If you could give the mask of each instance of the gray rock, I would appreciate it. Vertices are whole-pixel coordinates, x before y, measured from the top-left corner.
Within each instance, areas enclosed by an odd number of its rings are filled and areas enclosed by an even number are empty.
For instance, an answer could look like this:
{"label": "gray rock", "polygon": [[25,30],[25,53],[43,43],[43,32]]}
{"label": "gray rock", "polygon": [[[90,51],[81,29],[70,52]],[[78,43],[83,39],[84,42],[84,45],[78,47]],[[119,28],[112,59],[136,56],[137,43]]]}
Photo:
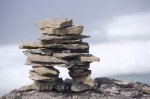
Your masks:
{"label": "gray rock", "polygon": [[41,76],[38,74],[33,70],[32,71],[31,69],[29,78],[36,81],[40,81],[51,82],[57,82],[58,80],[58,76],[53,77],[47,76]]}
{"label": "gray rock", "polygon": [[46,66],[48,67],[35,66],[33,66],[34,71],[40,75],[42,76],[46,76],[57,75],[58,76],[60,72],[52,66],[50,67]]}
{"label": "gray rock", "polygon": [[40,49],[31,49],[23,52],[25,53],[30,52],[34,54],[38,54],[47,55],[52,55],[53,51],[48,49],[42,48],[38,48]]}
{"label": "gray rock", "polygon": [[144,87],[142,87],[142,91],[147,94],[150,94],[150,87],[146,86]]}
{"label": "gray rock", "polygon": [[91,87],[87,85],[80,83],[73,83],[71,87],[71,90],[76,92],[80,92],[85,91],[89,89],[91,89]]}
{"label": "gray rock", "polygon": [[79,74],[84,72],[87,71],[87,68],[68,68],[68,70],[71,70],[69,71],[75,73]]}
{"label": "gray rock", "polygon": [[41,38],[38,39],[42,41],[43,40],[53,41],[51,40],[79,40],[80,38],[80,40],[85,38],[89,38],[91,36],[81,35],[71,35],[61,36],[47,35],[42,35]]}
{"label": "gray rock", "polygon": [[65,67],[69,67],[70,63],[69,65],[61,63],[55,63],[41,62],[32,61],[28,59],[27,59],[25,63],[26,65],[39,66],[56,66]]}
{"label": "gray rock", "polygon": [[70,70],[69,73],[70,76],[74,78],[75,77],[86,76],[91,74],[91,70],[86,69],[85,71],[77,73]]}
{"label": "gray rock", "polygon": [[[61,87],[56,87],[54,88],[55,85],[60,84],[53,83],[35,82],[36,83],[36,87],[40,89],[38,90],[34,90],[22,91],[14,90],[12,91],[8,94],[0,98],[1,99],[85,99],[83,98],[88,99],[150,99],[150,94],[145,93],[143,92],[139,92],[141,91],[137,89],[139,89],[142,87],[150,87],[145,84],[142,83],[133,83],[134,85],[132,88],[123,88],[115,84],[114,81],[118,81],[117,80],[106,78],[102,77],[104,78],[94,78],[101,81],[105,87],[101,86],[101,90],[99,91],[94,90],[90,87],[85,86],[85,84],[81,84],[77,83],[76,84],[71,80],[65,82],[69,82],[64,84],[72,84],[73,83],[73,86],[69,86],[71,87],[70,91],[66,91],[64,88],[65,85],[62,85],[63,86]],[[60,91],[55,91],[58,89]],[[135,84],[137,85],[136,87]],[[73,92],[74,91],[76,92]]]}
{"label": "gray rock", "polygon": [[85,65],[76,65],[72,66],[69,68],[67,69],[69,70],[73,69],[71,70],[75,69],[73,70],[84,69],[88,69],[90,65],[89,63],[85,63]]}
{"label": "gray rock", "polygon": [[78,35],[82,33],[83,29],[83,26],[69,26],[71,27],[61,28],[46,28],[40,29],[40,33],[48,35],[67,35],[74,34]]}
{"label": "gray rock", "polygon": [[62,63],[57,63],[43,62],[32,61],[28,59],[27,59],[25,63],[26,65],[39,66],[47,66],[51,67],[52,66],[56,66],[68,68],[74,65],[75,64],[69,63],[66,64]]}
{"label": "gray rock", "polygon": [[75,44],[64,44],[66,45],[62,44],[44,44],[40,41],[35,41],[37,42],[29,43],[24,43],[20,45],[19,46],[20,49],[30,49],[43,48],[63,48],[72,50],[81,49],[89,49],[89,47],[88,43],[84,43],[83,41],[83,43]]}
{"label": "gray rock", "polygon": [[99,58],[94,56],[90,54],[86,54],[82,55],[78,57],[80,61],[87,62],[92,62],[96,61],[99,62],[101,60]]}
{"label": "gray rock", "polygon": [[48,28],[50,27],[51,28],[63,28],[68,26],[72,26],[73,21],[72,20],[72,19],[58,18],[54,18],[56,19],[47,19],[41,20],[37,22],[37,26],[41,29],[49,27]]}
{"label": "gray rock", "polygon": [[125,88],[129,87],[133,87],[133,83],[128,81],[116,81],[115,84],[117,84],[117,85]]}
{"label": "gray rock", "polygon": [[112,87],[108,88],[102,91],[105,92],[103,93],[109,92],[109,94],[114,95],[115,94],[119,94],[119,89],[115,87]]}
{"label": "gray rock", "polygon": [[73,64],[73,66],[77,66],[78,65],[82,67],[85,67],[83,66],[87,65],[86,68],[88,66],[89,62],[83,62],[79,60],[71,60],[70,59],[69,64]]}
{"label": "gray rock", "polygon": [[62,82],[62,79],[60,77],[57,82],[49,83],[51,82],[43,82],[35,81],[34,84],[36,86],[36,90],[41,91],[51,91],[55,85],[56,85],[61,82]]}
{"label": "gray rock", "polygon": [[95,86],[94,85],[94,84],[90,76],[88,75],[86,76],[74,77],[73,80],[78,83],[81,83],[82,81],[83,84],[88,85],[91,87]]}
{"label": "gray rock", "polygon": [[64,92],[68,89],[70,88],[66,87],[66,84],[64,83],[59,83],[55,85],[54,84],[53,89],[59,92]]}
{"label": "gray rock", "polygon": [[27,91],[36,90],[36,88],[35,84],[33,84],[26,86],[22,86],[22,87],[18,89],[18,91],[22,91],[20,92]]}
{"label": "gray rock", "polygon": [[52,50],[44,48],[40,48],[36,49],[31,49],[23,52],[27,52],[27,51],[32,53],[35,54],[49,55],[52,55],[52,53],[71,53],[71,50]]}
{"label": "gray rock", "polygon": [[81,40],[41,40],[43,44],[68,44],[81,43],[83,41]]}
{"label": "gray rock", "polygon": [[67,58],[74,57],[79,55],[83,55],[80,53],[53,53],[52,57],[53,55],[53,57],[62,58]]}
{"label": "gray rock", "polygon": [[29,52],[30,53],[25,53],[25,54],[29,60],[34,61],[40,62],[44,62],[57,63],[68,63],[68,62],[62,59],[57,58],[52,56],[45,55],[33,54]]}

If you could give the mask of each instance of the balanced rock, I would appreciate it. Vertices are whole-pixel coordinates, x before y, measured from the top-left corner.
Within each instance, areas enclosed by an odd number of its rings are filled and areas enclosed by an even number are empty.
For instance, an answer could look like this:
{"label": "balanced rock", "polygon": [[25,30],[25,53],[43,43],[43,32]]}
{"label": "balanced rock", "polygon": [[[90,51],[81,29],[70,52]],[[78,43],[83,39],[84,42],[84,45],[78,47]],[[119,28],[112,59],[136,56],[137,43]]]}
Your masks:
{"label": "balanced rock", "polygon": [[29,79],[30,78],[33,80],[37,81],[50,82],[56,82],[58,79],[58,77],[48,76],[42,76],[37,73],[33,70],[31,70],[30,73]]}
{"label": "balanced rock", "polygon": [[32,61],[43,62],[57,63],[68,63],[68,62],[62,59],[57,58],[52,56],[45,55],[41,55],[29,53],[24,54],[26,55],[28,59]]}
{"label": "balanced rock", "polygon": [[87,54],[79,56],[79,60],[85,62],[91,62],[98,61],[99,62],[100,61],[99,58],[96,57],[90,54]]}
{"label": "balanced rock", "polygon": [[81,40],[51,40],[53,41],[42,40],[42,43],[45,44],[51,44],[55,43],[58,44],[70,44],[81,43],[83,41]]}
{"label": "balanced rock", "polygon": [[81,82],[86,85],[88,85],[92,87],[94,86],[94,84],[90,76],[91,75],[89,75],[85,76],[75,77],[72,79],[75,80],[76,83],[81,83]]}
{"label": "balanced rock", "polygon": [[70,19],[60,18],[62,19],[58,18],[54,18],[56,19],[47,19],[41,20],[37,22],[37,26],[41,29],[46,28],[62,28],[70,26],[72,26],[73,21]]}
{"label": "balanced rock", "polygon": [[63,64],[65,63],[57,63],[43,62],[32,61],[28,59],[27,59],[25,63],[26,65],[39,66],[45,66],[49,67],[53,66],[57,66],[69,68],[70,67],[74,65],[71,63]]}
{"label": "balanced rock", "polygon": [[51,67],[46,66],[48,67],[41,66],[43,67],[37,66],[33,66],[34,71],[40,75],[42,76],[46,76],[57,75],[58,76],[60,72],[58,70],[51,66]]}
{"label": "balanced rock", "polygon": [[44,34],[41,36],[42,37],[38,39],[42,41],[46,41],[59,40],[80,40],[85,38],[89,38],[91,36],[81,35],[67,35],[63,36],[49,35],[44,35]]}
{"label": "balanced rock", "polygon": [[64,35],[77,34],[77,35],[82,33],[83,29],[83,26],[70,26],[72,27],[60,28],[44,28],[40,29],[40,33],[48,35]]}
{"label": "balanced rock", "polygon": [[72,50],[79,49],[89,49],[89,47],[88,43],[84,43],[74,44],[64,44],[66,45],[62,44],[54,44],[56,43],[52,44],[44,44],[40,41],[36,41],[38,42],[28,43],[24,43],[19,46],[20,49],[30,49],[43,48],[63,48]]}

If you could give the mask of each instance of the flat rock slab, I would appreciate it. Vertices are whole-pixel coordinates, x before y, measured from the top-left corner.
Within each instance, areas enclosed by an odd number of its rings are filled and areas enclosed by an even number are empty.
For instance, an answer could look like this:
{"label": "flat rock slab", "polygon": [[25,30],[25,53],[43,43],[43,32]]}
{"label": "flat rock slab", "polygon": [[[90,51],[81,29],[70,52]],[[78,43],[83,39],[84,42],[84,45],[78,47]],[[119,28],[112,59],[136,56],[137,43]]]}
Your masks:
{"label": "flat rock slab", "polygon": [[85,62],[92,62],[96,61],[99,62],[100,60],[100,59],[90,54],[86,54],[79,56],[79,60]]}
{"label": "flat rock slab", "polygon": [[73,50],[80,49],[89,49],[89,47],[88,43],[82,42],[84,43],[74,44],[44,44],[40,41],[35,41],[37,42],[29,43],[24,43],[19,46],[20,49],[30,49],[43,48],[61,48]]}
{"label": "flat rock slab", "polygon": [[62,59],[57,58],[52,56],[44,55],[35,54],[29,53],[25,53],[25,54],[29,60],[34,61],[40,62],[44,62],[57,63],[68,63],[68,62]]}
{"label": "flat rock slab", "polygon": [[[79,54],[78,53],[87,53],[90,51],[87,49],[83,49],[73,50],[69,50],[65,49],[67,50],[61,49],[56,49],[58,48],[54,49],[42,48],[39,48],[35,49],[30,49],[23,52],[27,53],[25,52],[30,52],[34,54],[48,55],[52,55],[53,53],[57,53],[55,54],[60,53],[67,53],[71,55],[72,52],[74,54],[75,53]],[[83,54],[81,54],[81,55],[82,55]]]}
{"label": "flat rock slab", "polygon": [[52,82],[58,82],[56,81],[60,78],[56,77],[52,77],[46,76],[41,76],[33,70],[30,70],[30,74],[29,78],[35,81],[39,81]]}
{"label": "flat rock slab", "polygon": [[119,86],[124,88],[128,88],[133,87],[133,83],[128,81],[116,81],[115,83]]}
{"label": "flat rock slab", "polygon": [[45,51],[41,49],[34,49],[30,50],[24,51],[25,55],[31,60],[34,61],[38,61],[39,59],[39,62],[55,62],[53,63],[58,62],[63,63],[68,63],[66,59],[66,62],[61,58],[74,58],[72,57],[76,58],[76,60],[84,62],[91,62],[98,61],[98,62],[100,61],[99,58],[96,57],[90,54],[74,53],[54,53],[50,50],[45,50]]}
{"label": "flat rock slab", "polygon": [[49,55],[52,55],[52,53],[71,53],[71,51],[69,50],[52,50],[44,48],[40,48],[36,49],[30,49],[26,51],[23,52],[27,52],[27,51],[32,53],[35,54]]}
{"label": "flat rock slab", "polygon": [[83,54],[81,53],[53,53],[52,57],[53,55],[53,57],[62,58],[68,58],[75,57]]}
{"label": "flat rock slab", "polygon": [[[67,63],[59,63],[45,62],[32,61],[29,59],[27,59],[25,63],[26,65],[39,66],[47,66],[51,67],[52,66],[56,66],[60,67],[69,68],[73,66],[78,66],[77,68],[89,68],[89,66],[85,66],[89,64],[90,63],[87,63],[79,61],[73,61],[73,60]],[[77,67],[73,67],[75,68]]]}
{"label": "flat rock slab", "polygon": [[56,40],[48,41],[50,40],[46,41],[48,40],[42,40],[40,41],[44,44],[75,44],[76,43],[77,44],[82,42],[82,40]]}
{"label": "flat rock slab", "polygon": [[56,75],[58,76],[60,72],[52,66],[50,67],[48,67],[44,66],[46,67],[37,66],[33,66],[34,71],[40,75],[43,76],[50,76],[53,75],[51,76]]}
{"label": "flat rock slab", "polygon": [[27,59],[25,63],[26,65],[39,66],[48,66],[46,67],[56,66],[68,68],[72,66],[74,65],[69,63],[68,64],[60,63],[54,63],[44,62],[40,62],[32,61],[28,59]]}
{"label": "flat rock slab", "polygon": [[80,39],[89,38],[91,36],[81,35],[69,35],[61,36],[47,35],[42,35],[40,39],[39,37],[39,40],[76,40]]}
{"label": "flat rock slab", "polygon": [[72,19],[58,18],[54,18],[56,19],[47,19],[41,20],[37,22],[37,26],[42,29],[43,28],[62,28],[70,26],[72,26],[73,21],[72,20]]}
{"label": "flat rock slab", "polygon": [[40,49],[30,49],[22,52],[25,53],[31,53],[35,54],[48,55],[52,55],[53,51],[52,50],[39,48]]}
{"label": "flat rock slab", "polygon": [[81,34],[83,30],[83,26],[70,26],[72,27],[60,28],[46,28],[40,29],[40,33],[50,35],[70,35],[74,34],[79,35]]}

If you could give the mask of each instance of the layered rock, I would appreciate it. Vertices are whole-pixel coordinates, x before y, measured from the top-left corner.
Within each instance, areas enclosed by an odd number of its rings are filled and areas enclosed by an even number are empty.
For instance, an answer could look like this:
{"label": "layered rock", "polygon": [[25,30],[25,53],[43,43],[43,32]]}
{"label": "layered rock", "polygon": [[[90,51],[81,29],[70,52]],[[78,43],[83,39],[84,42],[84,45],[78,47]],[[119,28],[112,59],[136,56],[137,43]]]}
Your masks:
{"label": "layered rock", "polygon": [[[35,85],[29,86],[25,86],[20,89],[21,90],[29,90],[24,92],[14,90],[8,94],[0,98],[1,99],[150,99],[150,86],[146,84],[137,82],[118,81],[118,80],[106,78],[95,78],[94,81],[94,88],[90,90],[85,91],[88,87],[87,85],[83,84],[73,83],[75,82],[70,79],[66,79],[62,84],[57,84],[57,86],[53,87],[52,88],[52,84],[48,83],[45,83],[41,85],[41,83],[37,82],[36,81]],[[52,89],[52,91],[40,92],[34,89]],[[72,89],[76,91],[80,91],[80,92],[72,92]],[[81,90],[83,91],[82,93]]]}
{"label": "layered rock", "polygon": [[[95,61],[99,61],[99,58],[96,57],[90,54],[89,53],[89,44],[85,42],[82,42],[82,39],[87,38],[89,38],[89,36],[83,35],[82,36],[83,26],[75,26],[73,25],[73,21],[70,19],[44,19],[46,20],[41,20],[37,22],[37,26],[39,27],[39,31],[42,35],[41,36],[37,41],[30,43],[24,43],[19,46],[19,48],[23,49],[27,49],[24,53],[27,57],[26,65],[32,65],[33,69],[33,70],[30,71],[30,76],[28,77],[34,81],[34,83],[29,86],[33,89],[39,90],[41,91],[46,90],[50,90],[55,86],[60,84],[63,82],[61,78],[59,78],[59,73],[60,73],[56,68],[55,70],[54,66],[58,66],[68,68],[69,72],[69,74],[75,82],[72,85],[72,91],[83,91],[89,89],[91,89],[94,85],[94,84],[90,76],[91,74],[91,70],[89,70],[90,63]],[[76,88],[74,88],[81,85],[85,85],[84,89],[80,89],[80,87]]]}

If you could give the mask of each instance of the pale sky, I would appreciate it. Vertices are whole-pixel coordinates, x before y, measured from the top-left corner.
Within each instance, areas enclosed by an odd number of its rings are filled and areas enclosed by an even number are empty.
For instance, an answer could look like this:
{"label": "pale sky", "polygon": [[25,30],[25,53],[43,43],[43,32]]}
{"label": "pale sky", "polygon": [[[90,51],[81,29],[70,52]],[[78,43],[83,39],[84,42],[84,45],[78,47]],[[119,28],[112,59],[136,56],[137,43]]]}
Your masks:
{"label": "pale sky", "polygon": [[[114,18],[119,16],[123,16],[133,14],[139,13],[148,12],[150,11],[150,0],[91,0],[39,0],[0,0],[0,35],[1,39],[0,40],[0,44],[21,43],[19,42],[35,39],[39,36],[38,29],[35,25],[36,21],[45,18],[54,18],[56,17],[71,18],[74,20],[74,24],[77,25],[79,24],[84,25],[84,34],[89,34],[94,37],[89,40],[89,42],[94,43],[99,43],[104,39],[103,36],[105,34],[105,30],[103,30],[103,26]],[[96,33],[88,33],[92,31],[95,31],[96,28],[100,32]],[[101,40],[99,40],[100,38],[101,36]]]}

